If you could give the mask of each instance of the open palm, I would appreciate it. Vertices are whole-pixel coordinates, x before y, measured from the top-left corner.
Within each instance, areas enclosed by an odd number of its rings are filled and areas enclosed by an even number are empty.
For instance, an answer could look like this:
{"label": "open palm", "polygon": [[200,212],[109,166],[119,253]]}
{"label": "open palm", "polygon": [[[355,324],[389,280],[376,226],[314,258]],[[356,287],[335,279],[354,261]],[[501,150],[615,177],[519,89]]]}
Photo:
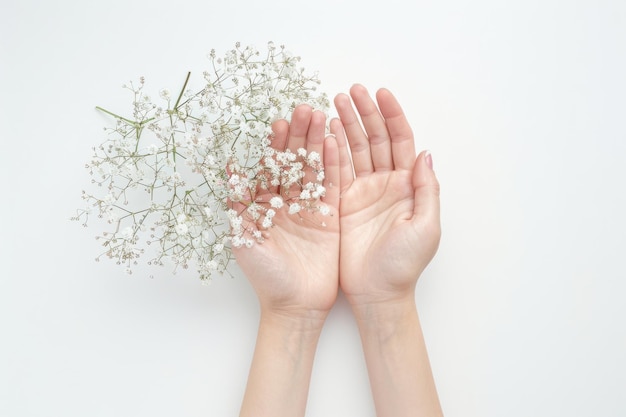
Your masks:
{"label": "open palm", "polygon": [[[336,135],[340,153],[342,188],[340,212],[341,242],[340,255],[340,286],[351,302],[384,301],[412,293],[417,279],[436,252],[440,238],[438,184],[433,172],[430,157],[426,152],[416,156],[413,134],[401,107],[389,91],[382,89],[377,92],[378,107],[363,86],[354,85],[349,93],[351,97],[341,94],[334,100],[341,120],[331,121],[331,131]],[[359,116],[354,112],[350,97],[356,106]]]}
{"label": "open palm", "polygon": [[[295,109],[290,126],[284,119],[273,124],[274,136],[271,146],[280,151],[288,149],[294,152],[301,148],[319,153],[324,161],[326,194],[320,201],[329,208],[329,214],[323,216],[318,212],[303,211],[289,215],[287,205],[276,209],[272,227],[263,232],[265,238],[264,242],[250,247],[233,248],[238,263],[256,291],[262,306],[283,311],[287,314],[307,314],[318,311],[327,312],[332,306],[336,298],[338,287],[339,223],[338,207],[339,203],[339,164],[337,144],[333,137],[325,138],[325,116],[320,112],[313,112],[309,106],[303,105]],[[255,194],[257,201],[268,202],[271,197],[285,193],[276,187],[268,190],[259,188]],[[299,194],[300,190],[294,187],[289,192]],[[234,204],[234,208],[241,210],[241,205]],[[313,173],[306,174],[309,178]]]}

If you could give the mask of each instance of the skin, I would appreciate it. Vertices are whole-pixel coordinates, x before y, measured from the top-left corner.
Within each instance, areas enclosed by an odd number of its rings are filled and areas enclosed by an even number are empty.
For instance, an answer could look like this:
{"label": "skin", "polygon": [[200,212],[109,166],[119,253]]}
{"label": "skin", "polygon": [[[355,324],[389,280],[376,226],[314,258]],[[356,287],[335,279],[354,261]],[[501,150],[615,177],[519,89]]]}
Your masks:
{"label": "skin", "polygon": [[[330,207],[330,215],[322,216],[318,213],[301,212],[300,216],[287,214],[287,205],[277,211],[273,227],[267,231],[265,242],[248,248],[233,249],[239,265],[253,286],[259,299],[261,314],[258,336],[240,416],[252,416],[291,417],[304,415],[315,350],[324,321],[336,299],[338,287],[339,241],[339,198],[340,188],[338,148],[334,137],[325,137],[325,116],[320,112],[313,112],[310,107],[303,105],[294,110],[291,125],[282,119],[273,125],[274,135],[272,146],[279,150],[289,149],[295,152],[300,147],[320,153],[325,166],[325,186],[327,191],[321,202]],[[265,201],[282,191],[276,188],[268,191],[258,190],[257,197]],[[314,173],[306,173],[310,178]]]}
{"label": "skin", "polygon": [[[319,214],[302,212],[302,217],[287,215],[285,207],[277,213],[264,243],[234,250],[238,263],[250,281],[259,298],[261,316],[257,341],[240,416],[304,416],[315,350],[323,324],[336,299],[339,286],[351,305],[359,327],[378,417],[435,416],[442,415],[416,308],[414,294],[418,278],[436,253],[440,237],[439,212],[439,186],[432,168],[432,159],[427,152],[416,155],[413,133],[399,103],[387,89],[377,91],[376,103],[362,85],[353,85],[349,95],[339,94],[334,101],[340,118],[330,122],[332,136],[324,136],[325,117],[319,112],[313,112],[307,105],[295,108],[290,125],[283,121],[275,122],[272,146],[278,149],[304,147],[322,154],[325,167],[327,195],[321,200],[330,207],[331,213],[322,220],[327,226],[321,226]],[[282,190],[274,189],[267,192],[258,189],[258,196],[267,199]]]}
{"label": "skin", "polygon": [[[331,121],[331,129],[339,143],[341,168],[344,177],[340,210],[340,285],[352,307],[359,327],[378,417],[427,416],[442,416],[415,303],[415,289],[418,278],[436,253],[440,238],[439,201],[439,185],[432,168],[432,157],[426,151],[416,156],[413,133],[400,105],[387,89],[378,90],[375,103],[363,85],[353,85],[349,95],[339,94],[334,102],[341,119]],[[347,175],[353,166],[354,177]]]}

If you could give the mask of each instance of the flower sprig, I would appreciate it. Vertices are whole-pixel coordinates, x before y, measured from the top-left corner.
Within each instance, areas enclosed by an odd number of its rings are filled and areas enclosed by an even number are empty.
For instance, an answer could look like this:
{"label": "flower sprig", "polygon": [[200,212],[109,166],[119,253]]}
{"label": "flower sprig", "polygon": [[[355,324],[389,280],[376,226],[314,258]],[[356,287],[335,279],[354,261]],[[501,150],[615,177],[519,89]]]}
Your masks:
{"label": "flower sprig", "polygon": [[[231,248],[264,241],[262,231],[272,227],[275,211],[287,204],[289,214],[297,215],[301,210],[311,210],[326,214],[328,209],[318,200],[324,195],[324,173],[319,154],[300,149],[295,152],[271,148],[271,123],[280,118],[289,118],[296,105],[306,103],[317,109],[327,111],[329,103],[325,94],[318,91],[319,80],[316,74],[308,75],[299,65],[300,57],[291,55],[283,46],[277,47],[270,41],[264,54],[251,46],[242,47],[239,43],[220,58],[213,49],[209,55],[210,69],[204,72],[204,87],[197,92],[188,88],[190,73],[177,95],[166,89],[159,91],[159,99],[155,101],[145,92],[145,79],[122,86],[132,93],[132,116],[124,117],[100,107],[96,108],[114,118],[115,126],[106,128],[107,136],[103,143],[93,148],[93,156],[86,165],[96,191],[81,193],[86,205],[72,219],[87,225],[91,213],[105,219],[110,228],[96,237],[106,249],[97,259],[105,256],[126,267],[128,273],[149,250],[148,264],[157,265],[173,264],[174,268],[196,266],[201,279],[208,280],[215,273],[224,273],[233,259]],[[267,201],[256,201],[256,189],[281,189]],[[305,182],[305,169],[317,174],[312,182]],[[293,184],[301,190],[297,195],[289,194]],[[233,210],[233,201],[246,212]]]}

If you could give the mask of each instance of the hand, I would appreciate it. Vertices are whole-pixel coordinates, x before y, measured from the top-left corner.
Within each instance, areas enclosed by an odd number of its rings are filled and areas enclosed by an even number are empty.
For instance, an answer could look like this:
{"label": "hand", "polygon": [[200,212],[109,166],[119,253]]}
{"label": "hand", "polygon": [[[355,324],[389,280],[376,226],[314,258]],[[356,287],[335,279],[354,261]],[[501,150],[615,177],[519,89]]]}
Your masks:
{"label": "hand", "polygon": [[[273,126],[274,136],[271,146],[279,151],[290,150],[295,153],[298,148],[305,148],[309,153],[314,151],[320,154],[325,167],[325,179],[326,195],[320,200],[330,208],[330,214],[323,216],[317,212],[302,211],[296,214],[288,214],[287,204],[277,210],[273,220],[274,226],[264,232],[265,239],[264,243],[255,243],[252,247],[233,248],[238,264],[248,278],[258,295],[262,310],[296,317],[303,316],[323,319],[334,303],[338,289],[339,221],[338,209],[339,203],[339,165],[337,144],[334,138],[325,136],[325,117],[322,112],[314,111],[307,105],[300,105],[293,112],[291,125],[284,120],[276,121]],[[271,197],[285,192],[277,188],[266,190],[259,188],[255,191],[256,201],[268,202]],[[233,208],[240,212],[244,209],[243,204],[234,204]],[[298,195],[301,190],[296,187],[289,190],[292,195]],[[314,173],[307,171],[305,181],[311,180]],[[244,219],[248,226],[255,227],[250,218]]]}
{"label": "hand", "polygon": [[[440,237],[439,208],[439,185],[432,169],[432,159],[426,151],[416,157],[413,133],[399,103],[387,89],[377,91],[378,108],[362,85],[354,85],[349,92],[359,114],[358,117],[353,109],[349,95],[341,94],[334,99],[340,119],[331,121],[331,131],[337,138],[341,163],[341,195],[340,218],[341,233],[340,264],[340,285],[351,304],[363,304],[412,297],[418,277],[436,253]],[[354,167],[354,176],[350,173]]]}
{"label": "hand", "polygon": [[[294,110],[291,125],[282,119],[272,126],[275,134],[271,146],[280,151],[288,149],[295,153],[300,148],[320,153],[324,164],[326,193],[321,202],[330,208],[329,215],[304,211],[297,214],[289,214],[287,205],[277,210],[273,220],[274,226],[264,232],[265,241],[249,247],[233,248],[238,264],[246,275],[257,293],[261,306],[261,314],[257,341],[240,414],[241,417],[283,417],[304,416],[315,350],[324,321],[336,298],[338,289],[339,223],[338,209],[340,177],[338,147],[334,137],[325,138],[325,116],[320,112],[313,112],[309,106],[301,105]],[[259,188],[254,193],[257,202],[267,202],[275,195],[286,196],[285,191],[278,188],[267,190]],[[314,172],[305,172],[305,182],[313,179]],[[297,186],[288,190],[293,196],[301,193]],[[256,227],[250,218],[245,218],[248,227]],[[243,204],[232,204],[239,211],[244,209]]]}
{"label": "hand", "polygon": [[413,134],[400,106],[389,90],[381,89],[377,94],[378,108],[363,86],[354,85],[349,92],[360,116],[355,115],[349,96],[337,95],[335,103],[340,119],[331,121],[331,130],[336,136],[339,148],[342,197],[340,207],[341,243],[340,254],[340,285],[351,305],[358,325],[369,375],[377,416],[388,417],[443,416],[441,409],[416,308],[414,293],[417,280],[436,252],[440,237],[439,210],[439,185],[432,169],[432,159],[426,151],[416,157]]}

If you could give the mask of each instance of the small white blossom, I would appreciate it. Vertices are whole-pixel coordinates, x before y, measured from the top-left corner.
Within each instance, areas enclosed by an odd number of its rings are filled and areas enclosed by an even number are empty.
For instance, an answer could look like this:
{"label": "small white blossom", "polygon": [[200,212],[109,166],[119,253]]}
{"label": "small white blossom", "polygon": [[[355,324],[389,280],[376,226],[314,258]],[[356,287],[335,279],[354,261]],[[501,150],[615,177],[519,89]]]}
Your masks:
{"label": "small white blossom", "polygon": [[170,91],[167,89],[161,89],[159,93],[160,97],[164,99],[165,100],[169,100],[171,99],[170,95]]}
{"label": "small white blossom", "polygon": [[254,221],[259,219],[261,214],[260,211],[260,207],[257,203],[253,203],[248,206],[247,211]]}
{"label": "small white blossom", "polygon": [[261,228],[268,229],[272,227],[273,223],[271,218],[269,217],[265,217],[262,222]]}
{"label": "small white blossom", "polygon": [[239,175],[235,174],[232,174],[228,181],[230,185],[235,186],[239,184],[240,184],[240,179]]}
{"label": "small white blossom", "polygon": [[313,192],[311,192],[311,196],[316,199],[324,196],[325,194],[325,187],[322,187],[324,186],[318,184]]}
{"label": "small white blossom", "polygon": [[299,198],[303,200],[307,200],[311,198],[311,192],[307,189],[303,189],[300,194]]}
{"label": "small white blossom", "polygon": [[283,205],[284,204],[283,199],[279,196],[275,196],[270,199],[270,206],[274,208],[280,209]]}
{"label": "small white blossom", "polygon": [[309,153],[307,157],[307,163],[312,166],[321,163],[321,158],[319,153],[315,151],[313,151]]}
{"label": "small white blossom", "polygon": [[240,236],[233,236],[232,240],[231,241],[232,246],[236,248],[239,248],[245,245],[246,243],[246,239],[245,239]]}
{"label": "small white blossom", "polygon": [[289,206],[288,214],[295,214],[300,212],[302,208],[299,203],[294,203]]}

